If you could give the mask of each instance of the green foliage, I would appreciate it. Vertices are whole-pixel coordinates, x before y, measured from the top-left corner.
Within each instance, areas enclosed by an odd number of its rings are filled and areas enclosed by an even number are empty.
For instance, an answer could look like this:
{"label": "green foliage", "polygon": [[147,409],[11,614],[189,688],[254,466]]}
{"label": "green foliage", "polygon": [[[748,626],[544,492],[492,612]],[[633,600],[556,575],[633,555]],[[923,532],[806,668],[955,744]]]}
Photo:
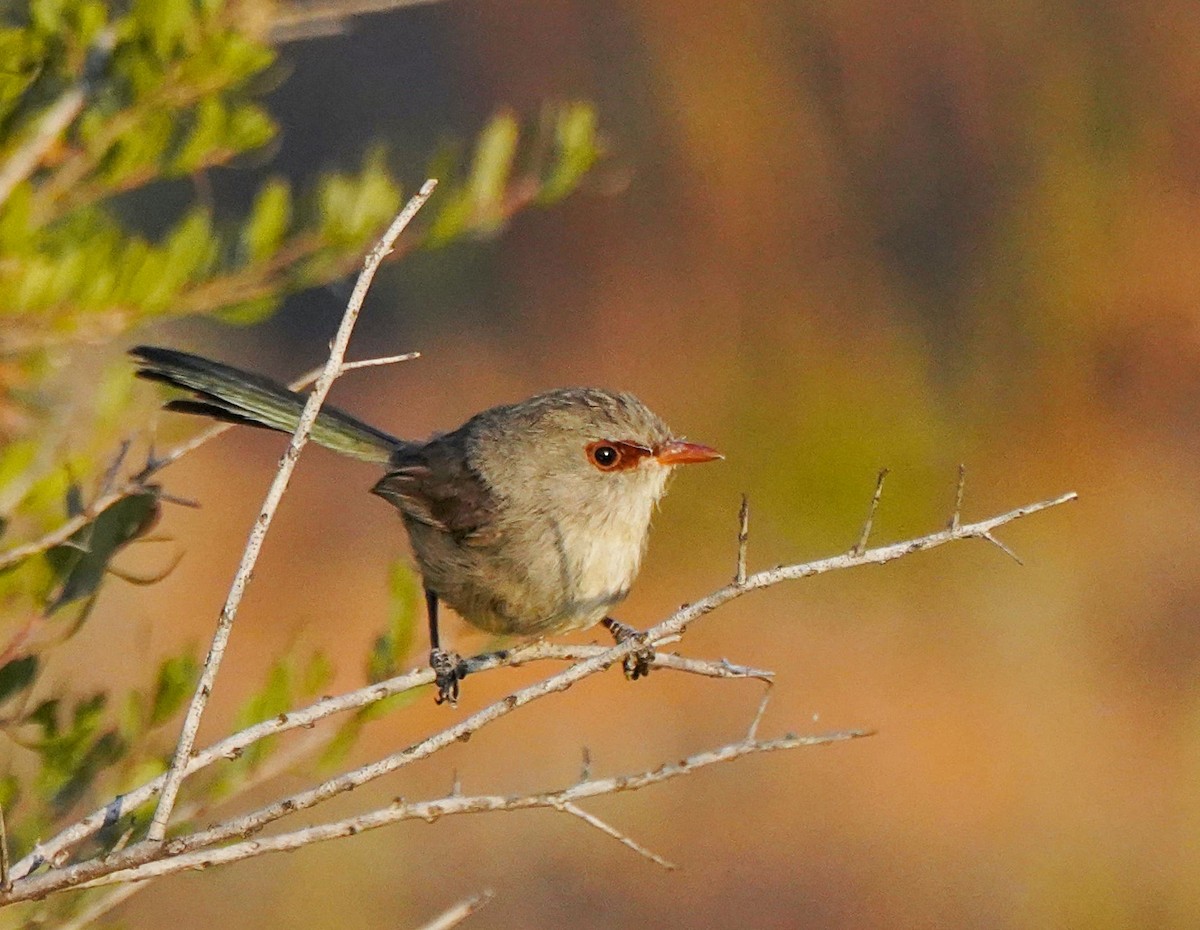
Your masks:
{"label": "green foliage", "polygon": [[9,661],[0,668],[0,704],[26,690],[33,682],[38,670],[39,658],[31,655]]}
{"label": "green foliage", "polygon": [[498,113],[479,135],[467,177],[458,178],[457,159],[449,149],[436,158],[430,174],[445,179],[433,204],[434,218],[426,241],[432,246],[443,245],[464,236],[481,236],[497,234],[512,215],[531,204],[553,204],[575,190],[603,153],[594,111],[588,104],[575,103],[548,110],[542,121],[541,131],[525,144],[518,120],[509,112]]}
{"label": "green foliage", "polygon": [[[332,663],[323,653],[315,652],[300,666],[296,657],[289,655],[281,657],[271,666],[263,686],[244,703],[235,719],[235,729],[239,730],[281,715],[312,700],[327,686],[333,675]],[[223,766],[211,783],[209,794],[216,799],[226,797],[243,786],[262,769],[263,764],[275,755],[280,746],[281,737],[273,736],[254,743],[241,752],[238,758]]]}
{"label": "green foliage", "polygon": [[393,677],[400,672],[400,664],[411,654],[422,591],[418,577],[409,565],[398,561],[392,565],[389,577],[390,602],[388,628],[375,642],[367,661],[367,680],[373,683]]}
{"label": "green foliage", "polygon": [[[192,648],[162,660],[141,685],[80,695],[50,680],[47,652],[83,625],[130,544],[148,537],[164,495],[112,454],[139,421],[126,365],[74,377],[86,347],[131,336],[138,328],[170,318],[204,316],[234,323],[252,323],[272,314],[289,294],[347,276],[399,208],[405,196],[382,147],[366,152],[358,168],[292,183],[267,177],[242,213],[217,211],[187,181],[238,164],[277,139],[278,128],[260,99],[278,57],[252,20],[257,8],[215,0],[34,0],[0,12],[0,490],[0,727],[10,739],[0,792],[12,852],[20,856],[70,814],[144,782],[164,769],[177,719],[194,690],[199,668]],[[504,111],[483,127],[468,159],[447,148],[434,161],[439,190],[395,255],[464,238],[496,235],[520,209],[556,202],[577,188],[601,154],[594,112],[584,103],[549,109],[533,126]],[[243,726],[276,716],[319,694],[334,676],[329,659],[318,652],[306,660],[282,657],[238,716]],[[396,675],[412,647],[421,591],[410,569],[394,568],[388,625],[366,659],[369,681]],[[188,798],[205,804],[243,788],[279,750],[281,741],[257,743],[211,778],[188,781]],[[412,699],[404,694],[353,714],[325,743],[323,762],[345,757],[366,722]],[[179,209],[148,230],[133,222],[130,197],[150,198],[166,185]],[[82,857],[143,828],[148,810],[124,818],[75,851]],[[46,923],[48,912],[29,911],[20,918]]]}

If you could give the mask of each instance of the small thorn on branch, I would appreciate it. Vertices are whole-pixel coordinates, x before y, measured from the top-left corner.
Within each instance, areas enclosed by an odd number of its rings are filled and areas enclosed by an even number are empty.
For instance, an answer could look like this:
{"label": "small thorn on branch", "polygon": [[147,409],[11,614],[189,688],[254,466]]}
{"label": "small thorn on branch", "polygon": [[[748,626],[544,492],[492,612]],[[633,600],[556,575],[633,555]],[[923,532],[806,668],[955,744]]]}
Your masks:
{"label": "small thorn on branch", "polygon": [[624,845],[638,854],[667,870],[672,871],[677,870],[678,866],[644,846],[598,817],[586,811],[569,801],[562,801],[555,805],[558,810],[579,818]]}
{"label": "small thorn on branch", "polygon": [[853,557],[861,556],[866,550],[873,527],[873,523],[880,501],[885,480],[889,472],[889,468],[882,468],[878,474],[875,490],[870,503],[868,514],[858,541],[849,552]]}
{"label": "small thorn on branch", "polygon": [[356,369],[389,365],[416,359],[421,357],[421,352],[411,352],[402,354],[347,362],[343,363],[339,371],[339,375]]}
{"label": "small thorn on branch", "polygon": [[738,546],[737,562],[735,578],[735,585],[744,586],[747,578],[747,560],[749,521],[749,509],[748,496],[743,492],[739,512],[739,529],[737,538]]}
{"label": "small thorn on branch", "polygon": [[116,482],[117,477],[131,447],[131,440],[125,439],[120,444],[116,454],[102,477],[97,494],[97,498],[107,496],[112,490]]}
{"label": "small thorn on branch", "polygon": [[965,463],[960,463],[958,470],[958,477],[956,489],[954,508],[949,526],[951,530],[955,531],[959,530],[961,523],[961,513],[964,496],[965,484]]}
{"label": "small thorn on branch", "polygon": [[1024,565],[1023,561],[1012,549],[998,539],[990,532],[983,532],[981,537],[995,546],[1015,561],[1019,565]]}
{"label": "small thorn on branch", "polygon": [[495,894],[491,889],[486,889],[479,894],[464,900],[453,906],[439,915],[433,920],[423,925],[419,930],[449,930],[457,926],[488,903]]}
{"label": "small thorn on branch", "polygon": [[772,694],[772,688],[773,682],[768,681],[758,708],[754,717],[748,729],[746,739],[749,742],[756,741],[759,728]]}

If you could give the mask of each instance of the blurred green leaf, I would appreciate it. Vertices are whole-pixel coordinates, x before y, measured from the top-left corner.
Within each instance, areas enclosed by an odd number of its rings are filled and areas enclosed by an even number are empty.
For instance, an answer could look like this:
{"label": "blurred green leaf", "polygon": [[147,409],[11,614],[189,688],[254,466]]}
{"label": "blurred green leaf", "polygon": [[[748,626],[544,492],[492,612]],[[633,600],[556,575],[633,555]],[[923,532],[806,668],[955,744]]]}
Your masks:
{"label": "blurred green leaf", "polygon": [[149,721],[151,727],[162,724],[175,715],[189,695],[193,693],[199,674],[199,664],[190,650],[185,654],[168,659],[160,666],[155,686]]}
{"label": "blurred green leaf", "polygon": [[258,262],[266,260],[279,248],[291,223],[291,188],[283,179],[274,178],[268,181],[259,190],[241,234],[242,250],[249,262]]}
{"label": "blurred green leaf", "polygon": [[157,517],[159,508],[157,492],[150,490],[125,496],[107,508],[90,523],[71,536],[68,542],[50,549],[44,557],[60,580],[60,589],[47,608],[47,613],[52,614],[67,604],[91,597],[99,588],[111,558],[124,546],[149,529]]}
{"label": "blurred green leaf", "polygon": [[332,662],[325,653],[318,651],[312,654],[306,664],[302,674],[300,687],[302,695],[309,696],[315,696],[328,686],[333,678],[335,669]]}
{"label": "blurred green leaf", "polygon": [[21,785],[17,776],[11,773],[0,776],[0,807],[7,811],[12,809],[17,803],[21,796]]}
{"label": "blurred green leaf", "polygon": [[495,231],[505,220],[505,202],[520,135],[520,127],[515,115],[507,112],[495,116],[479,136],[470,175],[467,183],[475,227],[485,233]]}
{"label": "blurred green leaf", "polygon": [[544,181],[539,192],[539,202],[543,204],[555,203],[575,190],[582,179],[595,165],[602,153],[598,137],[598,120],[594,109],[590,104],[574,103],[562,108],[557,112],[555,123],[556,160],[548,176]]}
{"label": "blurred green leaf", "polygon": [[35,656],[26,656],[8,662],[0,668],[0,703],[8,700],[12,697],[28,688],[35,679],[39,666],[39,659]]}
{"label": "blurred green leaf", "polygon": [[411,567],[404,562],[398,561],[392,565],[389,575],[389,587],[390,597],[388,630],[377,638],[368,657],[367,680],[372,683],[388,679],[398,674],[402,663],[411,652],[420,605],[422,588],[418,577]]}

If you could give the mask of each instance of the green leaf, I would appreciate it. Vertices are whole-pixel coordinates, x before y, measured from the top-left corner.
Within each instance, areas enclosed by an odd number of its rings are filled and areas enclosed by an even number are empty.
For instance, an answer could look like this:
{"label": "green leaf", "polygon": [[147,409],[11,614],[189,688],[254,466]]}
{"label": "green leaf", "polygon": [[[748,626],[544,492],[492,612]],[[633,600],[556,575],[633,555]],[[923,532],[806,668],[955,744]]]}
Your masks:
{"label": "green leaf", "polygon": [[134,0],[131,11],[134,22],[140,27],[152,50],[161,61],[165,61],[195,42],[198,29],[198,22],[192,11],[190,0]]}
{"label": "green leaf", "polygon": [[194,691],[199,672],[198,662],[190,650],[185,654],[168,659],[160,666],[156,682],[149,720],[149,727],[157,726],[171,719],[181,707],[188,696]]}
{"label": "green leaf", "polygon": [[148,727],[147,718],[147,701],[145,695],[138,691],[131,691],[126,697],[119,711],[117,727],[122,738],[131,743],[137,740],[144,734]]}
{"label": "green leaf", "polygon": [[593,107],[587,104],[577,103],[562,108],[557,114],[555,127],[557,159],[550,173],[539,190],[539,202],[546,205],[556,202],[574,191],[582,179],[593,167],[602,154],[597,127],[597,118]]}
{"label": "green leaf", "polygon": [[21,787],[19,779],[16,775],[10,773],[0,776],[0,807],[7,811],[12,809],[18,801],[21,795]]}
{"label": "green leaf", "polygon": [[65,810],[81,798],[100,774],[120,759],[128,748],[115,731],[107,731],[91,743],[72,768],[68,776],[58,788],[52,799],[52,804],[60,811]]}
{"label": "green leaf", "polygon": [[61,701],[55,697],[43,701],[25,717],[25,722],[42,727],[43,739],[47,740],[56,736],[58,732],[58,711]]}
{"label": "green leaf", "polygon": [[397,561],[392,566],[389,576],[390,602],[388,630],[377,639],[368,658],[367,679],[373,683],[393,677],[399,672],[401,664],[411,651],[415,635],[415,630],[421,597],[421,584],[415,572],[405,562]]}
{"label": "green leaf", "polygon": [[494,117],[479,136],[468,184],[475,224],[480,231],[488,232],[496,230],[504,220],[504,205],[520,136],[520,127],[515,115],[505,112]]}
{"label": "green leaf", "polygon": [[241,235],[242,248],[248,262],[255,263],[266,260],[277,251],[291,224],[291,189],[284,180],[276,178],[266,182],[258,192]]}
{"label": "green leaf", "polygon": [[18,490],[15,494],[10,491],[11,486],[20,478],[24,476],[34,460],[39,448],[38,444],[32,440],[17,440],[0,447],[0,501],[6,508],[15,505],[22,493]]}
{"label": "green leaf", "polygon": [[335,670],[332,662],[324,652],[316,651],[309,659],[302,674],[300,687],[301,693],[307,696],[314,696],[327,687],[332,680]]}
{"label": "green leaf", "polygon": [[159,508],[157,492],[149,490],[125,496],[107,508],[94,520],[71,536],[67,542],[49,550],[44,556],[61,582],[59,591],[47,607],[47,613],[52,614],[68,604],[91,597],[97,592],[112,557],[123,547],[148,530],[157,517]]}
{"label": "green leaf", "polygon": [[244,152],[259,148],[272,140],[278,132],[278,126],[265,110],[253,104],[240,104],[230,111],[226,123],[223,147],[234,152]]}
{"label": "green leaf", "polygon": [[35,656],[28,656],[8,661],[0,670],[0,704],[28,688],[35,679],[39,666],[39,659]]}
{"label": "green leaf", "polygon": [[274,314],[282,302],[282,298],[273,296],[238,303],[216,310],[214,316],[225,322],[236,325],[251,325],[264,321]]}
{"label": "green leaf", "polygon": [[171,168],[174,173],[189,174],[204,165],[213,151],[223,147],[228,116],[224,100],[217,96],[210,96],[201,100],[191,115],[192,126],[184,141],[173,156]]}
{"label": "green leaf", "polygon": [[356,712],[338,728],[334,735],[323,748],[318,759],[318,766],[323,770],[330,770],[343,763],[357,741],[361,733],[365,720]]}

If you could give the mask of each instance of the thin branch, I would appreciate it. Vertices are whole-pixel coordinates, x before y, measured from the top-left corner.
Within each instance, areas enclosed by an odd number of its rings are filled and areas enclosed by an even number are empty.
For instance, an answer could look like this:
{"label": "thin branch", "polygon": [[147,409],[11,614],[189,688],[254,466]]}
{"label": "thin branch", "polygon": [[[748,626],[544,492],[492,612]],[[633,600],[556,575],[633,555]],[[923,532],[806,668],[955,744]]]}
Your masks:
{"label": "thin branch", "polygon": [[995,546],[1012,559],[1019,565],[1025,565],[1022,560],[1012,549],[989,532],[981,533],[981,538]]}
{"label": "thin branch", "polygon": [[[256,811],[163,844],[143,842],[103,861],[89,861],[16,882],[11,892],[0,895],[0,904],[41,896],[88,881],[109,882],[117,871],[143,877],[142,867],[152,863],[158,868],[174,870],[172,864],[182,858],[188,863],[230,861],[220,857],[245,858],[260,849],[291,848],[297,834],[257,841],[205,852],[204,847],[254,833],[283,816],[303,810],[440,751],[527,703],[567,689],[582,679],[612,666],[642,644],[632,640],[607,648],[542,681],[526,687],[399,752],[272,803]],[[1073,491],[1055,498],[1022,507],[995,517],[867,551],[856,557],[849,553],[812,562],[779,567],[748,576],[745,585],[729,585],[681,609],[646,632],[646,641],[655,642],[682,633],[694,620],[749,592],[791,580],[865,564],[882,564],[905,555],[966,538],[982,538],[1011,521],[1078,499]],[[364,824],[355,821],[338,834],[338,824],[309,828],[314,841],[357,832]],[[403,807],[408,813],[391,819],[439,816],[443,809],[414,805]],[[535,644],[528,654],[516,649],[507,655],[509,662],[544,648],[545,644]],[[768,748],[790,748],[772,740]],[[559,795],[560,800],[578,800],[576,795]],[[419,673],[428,682],[429,670]],[[459,806],[452,812],[468,812]]]}
{"label": "thin branch", "polygon": [[747,732],[746,739],[752,741],[756,739],[761,722],[764,716],[772,694],[771,683],[768,683],[768,687],[764,691],[763,695],[755,715],[751,722]]}
{"label": "thin branch", "polygon": [[161,790],[158,805],[147,832],[147,842],[158,842],[163,839],[179,789],[185,776],[188,759],[245,589],[249,582],[266,534],[323,403],[341,367],[355,323],[376,271],[397,238],[433,192],[437,181],[429,180],[409,202],[367,256],[332,344],[329,358],[308,399],[250,534],[215,631],[196,690],[189,705],[178,743]]}
{"label": "thin branch", "polygon": [[638,854],[668,871],[678,870],[678,866],[639,843],[598,817],[569,802],[565,802],[555,809],[576,817],[605,834],[613,838]]}
{"label": "thin branch", "polygon": [[[149,478],[232,428],[234,423],[214,423],[188,439],[177,444],[161,455],[151,452],[145,465],[123,485],[113,490],[106,489],[102,481],[102,493],[81,512],[38,538],[0,553],[0,572],[25,559],[66,543],[77,532],[114,504],[131,494],[146,491]],[[316,368],[290,383],[290,389],[298,390],[310,384],[321,372],[322,368]],[[194,503],[160,491],[159,500],[195,507]]]}
{"label": "thin branch", "polygon": [[858,541],[850,551],[851,555],[858,556],[865,551],[873,528],[873,524],[881,498],[885,480],[890,469],[884,468],[879,471],[875,490],[869,506],[869,510]]}
{"label": "thin branch", "polygon": [[737,537],[738,550],[735,577],[735,584],[740,586],[745,584],[747,572],[747,557],[749,533],[749,507],[748,496],[743,492],[739,512],[739,529]]}
{"label": "thin branch", "polygon": [[483,907],[493,898],[494,892],[490,889],[486,889],[479,894],[463,900],[445,911],[433,920],[421,926],[418,930],[449,930],[463,922],[464,920]]}
{"label": "thin branch", "polygon": [[6,822],[3,806],[0,804],[0,891],[7,892],[11,890],[12,884]]}
{"label": "thin branch", "polygon": [[518,796],[487,795],[447,797],[412,803],[397,798],[389,807],[345,819],[272,836],[235,843],[227,846],[184,853],[104,875],[77,886],[90,887],[145,879],[236,861],[271,852],[289,851],[315,843],[358,834],[403,821],[414,820],[435,821],[444,817],[461,814],[538,809],[561,809],[563,805],[590,798],[638,790],[690,774],[705,768],[755,754],[832,744],[871,736],[874,731],[848,730],[824,734],[800,736],[792,734],[769,740],[744,740],[694,754],[680,761],[637,773],[594,779],[549,793]]}
{"label": "thin branch", "polygon": [[387,11],[393,9],[434,3],[439,0],[293,0],[293,2],[278,5],[268,35],[270,42],[279,44],[340,34],[348,30],[348,21],[356,16]]}
{"label": "thin branch", "polygon": [[112,889],[103,894],[97,896],[95,900],[66,923],[57,926],[56,930],[83,930],[126,900],[149,886],[141,883],[129,883]]}
{"label": "thin branch", "polygon": [[384,366],[416,359],[420,357],[421,352],[410,352],[404,354],[346,362],[340,367],[340,373],[343,374],[349,371],[362,368]]}
{"label": "thin branch", "polygon": [[[227,737],[192,755],[184,772],[187,777],[222,760],[235,760],[249,747],[265,739],[298,729],[309,729],[322,720],[376,703],[388,697],[433,684],[433,669],[423,668],[334,697],[323,698],[304,708],[280,714],[255,724]],[[151,800],[159,793],[165,778],[165,773],[119,796],[35,847],[14,865],[12,871],[14,879],[23,878],[47,861],[54,861],[68,849]],[[473,674],[506,666],[515,667],[534,661],[551,660],[576,661],[602,655],[613,647],[558,645],[536,641],[502,653],[491,653],[469,659]],[[705,661],[663,652],[655,655],[652,667],[670,669],[717,679],[748,678],[771,681],[772,671],[731,664],[727,660]]]}
{"label": "thin branch", "polygon": [[951,520],[949,525],[951,529],[957,529],[961,523],[961,512],[964,498],[965,488],[965,476],[966,468],[965,463],[960,463],[958,470],[958,477],[956,487],[955,502]]}

